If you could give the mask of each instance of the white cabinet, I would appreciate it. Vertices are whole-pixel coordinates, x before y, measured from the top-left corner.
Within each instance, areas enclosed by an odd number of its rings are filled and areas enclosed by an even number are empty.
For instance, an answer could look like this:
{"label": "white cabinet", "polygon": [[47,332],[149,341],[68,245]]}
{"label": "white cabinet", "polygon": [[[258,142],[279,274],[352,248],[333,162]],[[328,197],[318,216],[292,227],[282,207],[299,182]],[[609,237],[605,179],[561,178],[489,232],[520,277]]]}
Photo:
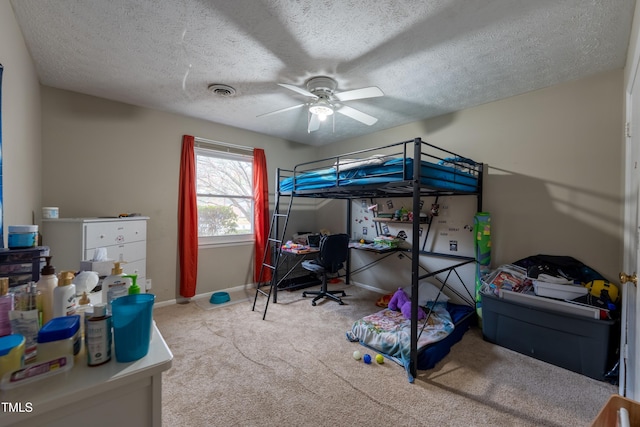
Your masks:
{"label": "white cabinet", "polygon": [[[84,347],[74,359],[74,365],[71,370],[31,384],[0,392],[2,402],[10,402],[12,407],[23,408],[14,411],[6,410],[0,411],[0,427],[11,426],[32,426],[63,427],[79,425],[89,425],[93,427],[130,426],[162,427],[162,373],[171,368],[173,355],[154,323],[148,355],[136,361],[123,363],[115,361],[115,354],[112,348],[112,360],[100,366],[92,367],[87,366]],[[26,404],[30,404],[31,410],[24,410]]]}
{"label": "white cabinet", "polygon": [[56,267],[57,272],[66,270],[77,271],[80,267],[80,261],[92,259],[96,248],[106,248],[108,258],[117,261],[124,261],[122,267],[125,274],[137,274],[139,287],[144,291],[146,283],[146,234],[148,217],[129,217],[125,218],[75,218],[43,219],[42,228],[43,244],[49,247],[52,258],[51,264]]}

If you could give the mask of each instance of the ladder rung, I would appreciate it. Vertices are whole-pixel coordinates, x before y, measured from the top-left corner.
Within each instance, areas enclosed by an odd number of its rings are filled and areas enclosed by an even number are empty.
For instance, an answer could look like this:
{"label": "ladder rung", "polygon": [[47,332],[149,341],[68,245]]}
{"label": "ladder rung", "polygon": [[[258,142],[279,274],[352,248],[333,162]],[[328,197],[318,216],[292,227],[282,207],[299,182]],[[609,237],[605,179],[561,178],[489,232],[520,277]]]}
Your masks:
{"label": "ladder rung", "polygon": [[267,267],[273,270],[275,270],[276,267],[273,265],[267,264],[265,263],[261,264],[265,267]]}

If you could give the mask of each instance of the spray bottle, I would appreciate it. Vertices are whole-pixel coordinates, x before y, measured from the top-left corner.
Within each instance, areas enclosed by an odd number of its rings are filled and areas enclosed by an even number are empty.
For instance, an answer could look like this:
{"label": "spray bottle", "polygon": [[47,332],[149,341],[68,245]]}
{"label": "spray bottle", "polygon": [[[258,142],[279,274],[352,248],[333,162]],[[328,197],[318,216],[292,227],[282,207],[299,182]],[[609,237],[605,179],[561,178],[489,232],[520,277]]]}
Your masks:
{"label": "spray bottle", "polygon": [[61,317],[75,314],[76,308],[76,289],[75,284],[72,283],[75,276],[73,272],[69,271],[60,272],[59,285],[54,289],[53,298],[53,317]]}
{"label": "spray bottle", "polygon": [[115,261],[111,274],[104,279],[102,285],[102,301],[107,304],[108,313],[111,313],[111,302],[115,299],[128,293],[128,289],[131,285],[131,280],[129,277],[125,277],[121,265],[122,261]]}
{"label": "spray bottle", "polygon": [[42,306],[42,323],[43,325],[53,318],[53,294],[58,285],[58,278],[55,272],[55,267],[51,265],[51,260],[52,256],[44,256],[46,264],[41,270],[40,278],[36,284],[36,289],[41,292]]}

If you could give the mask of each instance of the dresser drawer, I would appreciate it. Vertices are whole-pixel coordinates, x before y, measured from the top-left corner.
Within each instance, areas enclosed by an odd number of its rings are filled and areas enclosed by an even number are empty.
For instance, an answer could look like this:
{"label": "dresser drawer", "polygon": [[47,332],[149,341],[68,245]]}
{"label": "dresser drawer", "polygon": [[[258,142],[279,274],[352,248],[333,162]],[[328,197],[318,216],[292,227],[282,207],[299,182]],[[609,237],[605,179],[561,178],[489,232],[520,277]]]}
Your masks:
{"label": "dresser drawer", "polygon": [[143,260],[140,261],[136,261],[128,263],[122,265],[123,271],[126,274],[135,274],[139,277],[137,277],[137,284],[142,288],[140,289],[145,289],[145,285],[144,281],[146,277],[146,262]]}
{"label": "dresser drawer", "polygon": [[[106,250],[108,259],[116,261],[120,261],[131,262],[146,259],[146,241],[139,241],[125,244],[107,246],[103,246]],[[95,248],[93,249],[87,249],[84,255],[86,260],[92,259],[94,256]]]}
{"label": "dresser drawer", "polygon": [[85,229],[85,249],[93,249],[99,247],[103,247],[115,245],[119,245],[131,242],[146,241],[146,220],[139,221],[118,221],[87,223],[84,225]]}

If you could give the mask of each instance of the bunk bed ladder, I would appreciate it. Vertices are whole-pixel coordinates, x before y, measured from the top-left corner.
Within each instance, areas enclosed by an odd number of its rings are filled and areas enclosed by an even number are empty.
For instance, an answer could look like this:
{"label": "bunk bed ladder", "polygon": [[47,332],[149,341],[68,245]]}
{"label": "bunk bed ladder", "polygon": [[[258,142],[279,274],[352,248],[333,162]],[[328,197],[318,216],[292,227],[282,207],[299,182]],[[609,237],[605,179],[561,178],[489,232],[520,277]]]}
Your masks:
{"label": "bunk bed ladder", "polygon": [[[281,257],[282,251],[282,245],[286,232],[293,199],[291,196],[285,213],[280,213],[280,192],[276,193],[276,201],[270,225],[269,233],[256,287],[256,292],[252,308],[254,312],[259,294],[267,297],[264,308],[262,320],[265,320],[269,302],[273,291],[279,284],[277,272]],[[268,260],[269,252],[269,248],[273,248],[270,263]],[[267,284],[265,278],[269,276],[267,272],[271,272],[271,277]],[[268,285],[268,290],[261,289]]]}

